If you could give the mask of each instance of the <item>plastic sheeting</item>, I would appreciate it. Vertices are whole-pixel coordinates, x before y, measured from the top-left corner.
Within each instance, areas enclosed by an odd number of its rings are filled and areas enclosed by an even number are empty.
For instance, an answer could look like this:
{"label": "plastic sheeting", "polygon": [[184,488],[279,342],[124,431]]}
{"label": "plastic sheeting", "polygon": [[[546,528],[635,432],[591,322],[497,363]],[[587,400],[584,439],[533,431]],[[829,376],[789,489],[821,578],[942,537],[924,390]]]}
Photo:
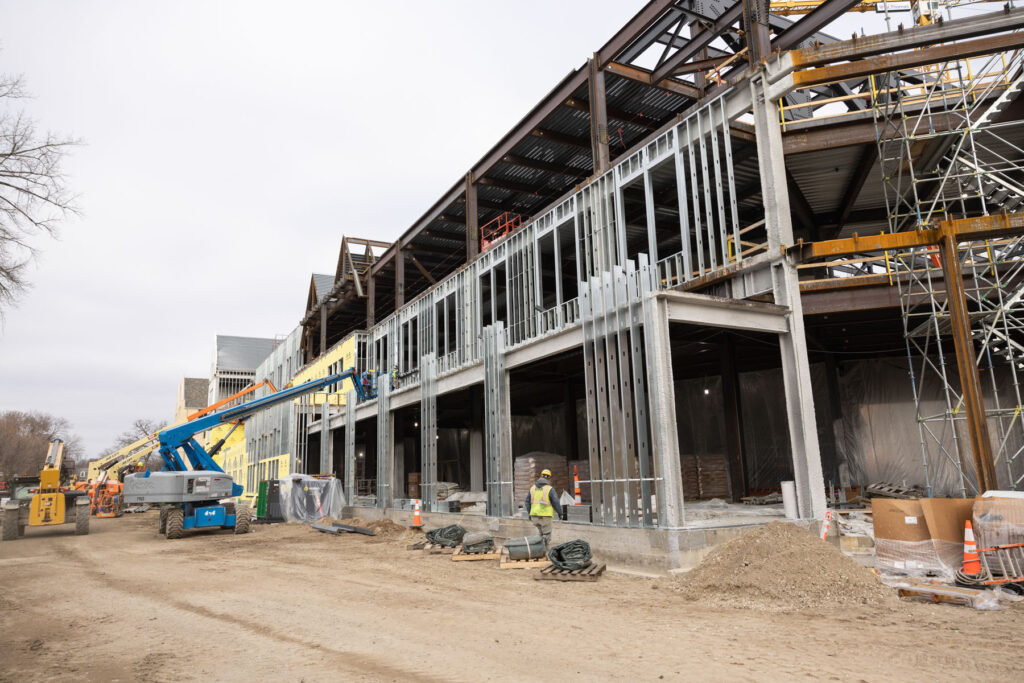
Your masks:
{"label": "plastic sheeting", "polygon": [[[844,363],[840,365],[841,420],[835,425],[840,462],[849,472],[849,484],[866,484],[883,481],[926,488],[931,496],[961,496],[965,487],[956,461],[957,453],[948,421],[926,422],[923,448],[907,361],[900,359]],[[945,410],[945,398],[941,386],[932,378],[922,389],[921,413],[925,416],[941,415]],[[957,435],[966,450],[962,470],[967,480],[966,495],[973,495],[975,479],[965,422],[957,421]],[[1007,376],[1000,376],[997,368],[997,383],[1001,406],[1013,405]],[[994,454],[998,451],[1001,432],[996,418],[989,418],[989,430]],[[985,377],[982,385],[987,409],[994,404],[991,377]],[[1002,486],[1009,486],[1009,477],[1006,462],[996,462],[997,477]],[[1005,450],[1012,453],[1024,444],[1016,443],[1012,432]],[[1023,459],[1014,465],[1014,477],[1021,476]]]}
{"label": "plastic sheeting", "polygon": [[[925,424],[935,435],[924,434],[924,450],[907,362],[903,358],[839,361],[832,391],[825,363],[812,364],[811,377],[824,479],[838,485],[865,485],[881,481],[927,489],[931,496],[960,496],[964,490],[951,431],[938,421]],[[793,476],[782,373],[779,369],[739,373],[746,478],[750,489],[773,488]],[[711,376],[675,382],[675,392],[680,448],[682,454],[714,454],[727,452],[721,377]],[[923,387],[922,415],[940,415],[946,410],[943,388],[933,381]],[[1000,406],[1015,405],[1008,376],[996,376]],[[995,418],[989,418],[989,431],[995,453],[1004,434]],[[1008,488],[1010,475],[1005,460],[995,463],[1000,485]],[[1011,454],[1024,447],[1011,432],[1003,451]],[[995,404],[990,376],[983,383],[987,408]],[[1024,455],[1012,466],[1014,479],[1024,474]],[[968,481],[974,481],[973,465],[968,454],[963,469]],[[958,422],[958,436],[969,451],[963,420]],[[974,495],[973,487],[966,485],[967,495]],[[936,443],[943,442],[946,453]]]}
{"label": "plastic sheeting", "polygon": [[303,523],[315,522],[325,517],[340,517],[345,502],[342,484],[337,478],[318,479],[307,475],[295,475],[279,479],[282,515],[286,522]]}

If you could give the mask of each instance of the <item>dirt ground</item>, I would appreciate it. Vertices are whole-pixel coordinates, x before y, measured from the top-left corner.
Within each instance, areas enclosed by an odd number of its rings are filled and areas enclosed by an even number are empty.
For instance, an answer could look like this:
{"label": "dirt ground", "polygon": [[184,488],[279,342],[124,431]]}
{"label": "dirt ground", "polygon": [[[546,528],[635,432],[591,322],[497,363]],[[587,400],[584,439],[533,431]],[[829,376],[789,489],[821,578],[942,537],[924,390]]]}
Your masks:
{"label": "dirt ground", "polygon": [[321,535],[306,526],[258,526],[246,537],[212,531],[169,542],[156,534],[156,513],[93,521],[90,536],[67,535],[68,527],[29,531],[24,539],[0,543],[0,681],[365,680],[512,680],[560,678],[578,680],[781,680],[799,676],[836,680],[1018,680],[1024,665],[1024,607],[989,613],[951,606],[898,603],[887,606],[776,612],[704,607],[672,589],[677,578],[649,579],[608,574],[595,584],[534,581],[533,570],[501,570],[489,563],[462,562],[406,550],[403,539]]}

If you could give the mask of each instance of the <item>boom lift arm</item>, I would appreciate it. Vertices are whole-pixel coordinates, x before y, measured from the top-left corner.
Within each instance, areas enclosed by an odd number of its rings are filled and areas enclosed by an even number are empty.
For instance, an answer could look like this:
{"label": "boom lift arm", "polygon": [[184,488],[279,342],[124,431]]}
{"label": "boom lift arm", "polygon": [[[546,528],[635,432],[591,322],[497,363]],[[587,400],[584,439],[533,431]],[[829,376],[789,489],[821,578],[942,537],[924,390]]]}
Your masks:
{"label": "boom lift arm", "polygon": [[[164,429],[158,434],[160,454],[164,463],[164,471],[184,472],[190,469],[224,472],[212,457],[223,444],[223,439],[208,452],[194,439],[196,435],[219,425],[231,422],[241,423],[259,411],[321,389],[332,384],[341,383],[350,378],[360,399],[368,398],[353,367],[344,372],[313,380],[294,387],[283,389],[274,393],[238,406],[208,414],[186,423]],[[237,484],[232,484],[232,496],[242,495],[243,487]]]}

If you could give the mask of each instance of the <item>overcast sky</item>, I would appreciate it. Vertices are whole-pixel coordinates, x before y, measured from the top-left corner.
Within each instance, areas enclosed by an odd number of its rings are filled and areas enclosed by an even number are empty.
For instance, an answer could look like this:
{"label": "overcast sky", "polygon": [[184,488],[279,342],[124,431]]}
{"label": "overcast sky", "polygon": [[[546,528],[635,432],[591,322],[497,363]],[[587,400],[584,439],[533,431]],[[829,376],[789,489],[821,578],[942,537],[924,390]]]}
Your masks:
{"label": "overcast sky", "polygon": [[38,239],[41,255],[31,274],[34,286],[0,328],[0,409],[39,410],[68,418],[83,438],[88,455],[95,456],[137,417],[171,419],[177,386],[182,376],[209,376],[214,334],[269,336],[288,334],[301,318],[311,272],[333,273],[342,234],[393,241],[569,71],[580,65],[643,5],[643,1],[559,0],[396,2],[35,2],[0,4],[0,72],[22,74],[34,98],[23,106],[42,128],[83,140],[65,163],[71,190],[79,195],[82,215],[63,224],[60,240]]}

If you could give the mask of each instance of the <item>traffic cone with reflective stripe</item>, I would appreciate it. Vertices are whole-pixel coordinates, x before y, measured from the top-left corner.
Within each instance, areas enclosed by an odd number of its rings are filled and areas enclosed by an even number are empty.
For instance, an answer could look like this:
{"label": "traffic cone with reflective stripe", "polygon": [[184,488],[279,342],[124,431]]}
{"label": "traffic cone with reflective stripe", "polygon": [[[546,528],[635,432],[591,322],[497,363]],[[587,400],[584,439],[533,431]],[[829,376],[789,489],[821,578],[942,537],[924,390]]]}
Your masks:
{"label": "traffic cone with reflective stripe", "polygon": [[420,499],[416,499],[414,503],[414,514],[413,519],[412,528],[422,528],[423,524],[421,519],[420,506]]}
{"label": "traffic cone with reflective stripe", "polygon": [[963,574],[975,576],[981,573],[982,568],[977,550],[973,532],[972,524],[970,520],[965,520],[963,566],[962,570]]}
{"label": "traffic cone with reflective stripe", "polygon": [[832,518],[832,509],[827,510],[822,524],[821,531],[821,539],[826,540],[829,534],[830,529],[830,525]]}
{"label": "traffic cone with reflective stripe", "polygon": [[580,482],[578,474],[578,466],[574,466],[574,505],[582,505],[582,500],[581,493]]}

